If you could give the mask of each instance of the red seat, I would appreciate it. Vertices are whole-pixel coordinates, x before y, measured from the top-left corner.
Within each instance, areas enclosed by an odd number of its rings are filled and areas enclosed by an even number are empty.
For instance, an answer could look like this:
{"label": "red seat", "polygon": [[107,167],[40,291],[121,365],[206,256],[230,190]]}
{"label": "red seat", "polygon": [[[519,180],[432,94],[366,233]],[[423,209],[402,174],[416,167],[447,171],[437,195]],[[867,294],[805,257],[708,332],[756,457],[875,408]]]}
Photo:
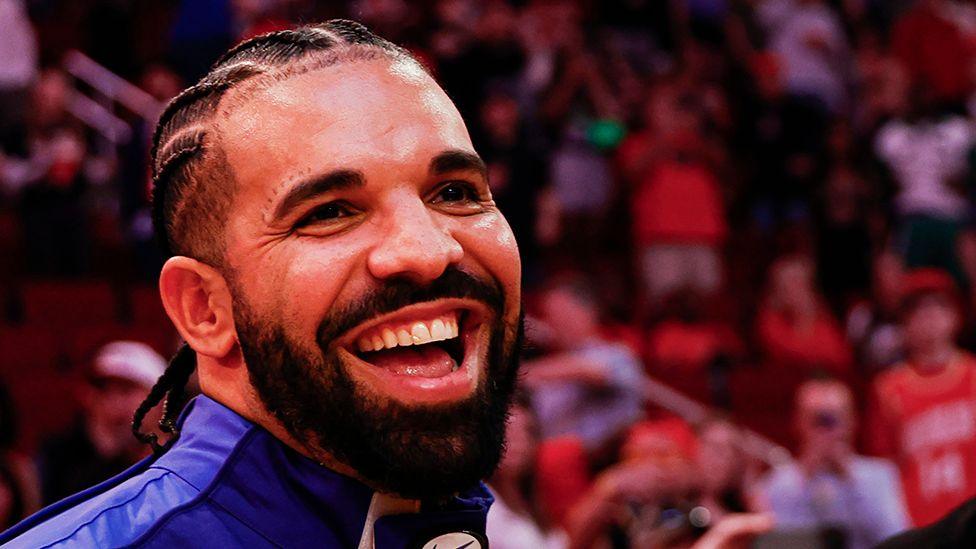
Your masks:
{"label": "red seat", "polygon": [[17,448],[29,454],[36,449],[38,443],[55,434],[66,430],[78,418],[79,408],[76,392],[78,379],[70,374],[42,369],[7,372],[3,380],[10,392],[14,407],[17,412],[18,429]]}
{"label": "red seat", "polygon": [[76,368],[85,368],[101,347],[111,342],[122,340],[138,341],[149,345],[164,357],[168,359],[175,351],[178,345],[178,341],[175,330],[169,326],[160,327],[144,325],[133,325],[113,323],[98,324],[72,329],[70,333],[66,334],[67,348],[67,354],[70,361]]}
{"label": "red seat", "polygon": [[50,281],[25,283],[21,290],[24,304],[25,322],[55,326],[87,325],[93,323],[102,323],[115,321],[118,315],[115,294],[110,284],[105,281]]}
{"label": "red seat", "polygon": [[136,286],[131,289],[128,294],[132,320],[137,324],[144,324],[158,326],[167,326],[171,325],[170,321],[161,302],[158,289],[154,286]]}
{"label": "red seat", "polygon": [[35,369],[44,369],[49,371],[58,369],[65,364],[62,341],[53,331],[46,326],[40,325],[26,325],[24,326],[0,326],[0,373],[13,372]]}

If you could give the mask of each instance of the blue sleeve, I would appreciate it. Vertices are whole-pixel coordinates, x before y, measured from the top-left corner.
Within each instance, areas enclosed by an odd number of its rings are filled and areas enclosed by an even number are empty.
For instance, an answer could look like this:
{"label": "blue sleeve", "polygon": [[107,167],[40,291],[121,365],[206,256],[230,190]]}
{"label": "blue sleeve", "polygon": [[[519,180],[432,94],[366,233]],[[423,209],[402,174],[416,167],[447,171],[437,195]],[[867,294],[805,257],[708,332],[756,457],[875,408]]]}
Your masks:
{"label": "blue sleeve", "polygon": [[644,385],[644,377],[643,368],[636,356],[626,348],[618,345],[608,357],[607,363],[610,382],[613,387],[623,392],[643,395]]}
{"label": "blue sleeve", "polygon": [[162,469],[153,468],[138,476],[130,479],[113,489],[98,495],[49,519],[10,541],[3,547],[17,548],[76,547],[121,547],[133,542],[146,532],[169,511],[192,500],[200,491],[172,472]]}

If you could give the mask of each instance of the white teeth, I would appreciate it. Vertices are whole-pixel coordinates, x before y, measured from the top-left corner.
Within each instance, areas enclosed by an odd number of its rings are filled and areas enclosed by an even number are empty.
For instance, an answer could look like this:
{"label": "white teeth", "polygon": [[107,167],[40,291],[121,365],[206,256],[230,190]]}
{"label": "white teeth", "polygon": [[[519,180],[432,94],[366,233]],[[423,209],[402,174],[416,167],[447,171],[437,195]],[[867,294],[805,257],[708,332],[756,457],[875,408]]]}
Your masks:
{"label": "white teeth", "polygon": [[423,323],[418,322],[413,325],[411,329],[411,334],[415,344],[424,344],[431,341],[431,334],[429,328]]}
{"label": "white teeth", "polygon": [[374,332],[359,338],[355,345],[361,353],[414,345],[418,345],[455,338],[459,336],[459,327],[456,318],[448,318],[440,318],[427,322],[416,322],[408,327],[402,327],[394,329],[384,328],[378,332]]}
{"label": "white teeth", "polygon": [[444,322],[440,319],[435,319],[431,324],[430,331],[430,335],[433,341],[445,339],[448,335]]}
{"label": "white teeth", "polygon": [[357,346],[361,352],[369,352],[373,350],[373,347],[371,341],[364,338],[358,340]]}

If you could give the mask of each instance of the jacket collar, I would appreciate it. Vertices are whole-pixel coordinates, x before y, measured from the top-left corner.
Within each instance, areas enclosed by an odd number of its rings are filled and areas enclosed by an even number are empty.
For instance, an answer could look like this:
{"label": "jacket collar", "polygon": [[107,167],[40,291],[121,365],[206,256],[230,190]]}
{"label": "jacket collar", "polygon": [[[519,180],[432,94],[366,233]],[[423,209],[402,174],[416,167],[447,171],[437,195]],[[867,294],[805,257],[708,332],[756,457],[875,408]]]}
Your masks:
{"label": "jacket collar", "polygon": [[[296,452],[270,434],[209,397],[199,396],[189,405],[181,420],[181,436],[175,445],[153,465],[172,470],[202,490],[209,490],[209,499],[248,526],[276,544],[286,547],[306,546],[312,540],[340,539],[343,546],[356,547],[362,538],[374,491],[359,481],[335,472]],[[463,530],[484,533],[488,508],[494,500],[482,483],[474,488],[438,505],[422,503],[420,513],[394,514],[376,518],[373,535],[375,547],[407,547],[449,531]]]}

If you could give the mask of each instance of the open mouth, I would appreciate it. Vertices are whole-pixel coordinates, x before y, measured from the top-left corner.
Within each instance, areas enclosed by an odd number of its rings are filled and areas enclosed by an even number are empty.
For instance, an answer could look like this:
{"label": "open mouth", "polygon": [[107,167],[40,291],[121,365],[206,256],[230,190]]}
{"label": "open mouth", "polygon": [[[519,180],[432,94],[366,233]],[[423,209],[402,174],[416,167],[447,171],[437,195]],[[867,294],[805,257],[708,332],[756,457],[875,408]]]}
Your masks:
{"label": "open mouth", "polygon": [[389,314],[381,316],[350,331],[336,342],[361,377],[384,390],[392,392],[411,400],[442,400],[462,397],[473,389],[479,375],[479,361],[486,343],[489,311],[485,305],[469,299],[446,299],[411,305]]}
{"label": "open mouth", "polygon": [[387,323],[381,327],[370,330],[356,339],[357,356],[365,362],[399,375],[410,375],[426,377],[439,377],[458,370],[464,359],[464,345],[460,334],[463,323],[464,311],[457,310],[430,320],[414,320],[400,325]]}

